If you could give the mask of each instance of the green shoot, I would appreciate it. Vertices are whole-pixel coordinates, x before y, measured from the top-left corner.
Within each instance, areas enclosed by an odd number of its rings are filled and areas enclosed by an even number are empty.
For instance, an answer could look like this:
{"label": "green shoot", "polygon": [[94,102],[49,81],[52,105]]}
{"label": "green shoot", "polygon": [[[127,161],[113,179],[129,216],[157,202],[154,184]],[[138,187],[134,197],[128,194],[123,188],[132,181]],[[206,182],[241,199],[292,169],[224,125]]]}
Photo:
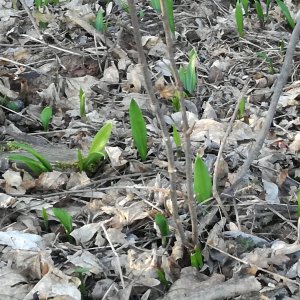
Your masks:
{"label": "green shoot", "polygon": [[201,250],[199,247],[196,247],[195,251],[190,255],[191,262],[191,266],[197,268],[197,269],[201,269],[202,268],[204,263],[203,262],[203,258]]}
{"label": "green shoot", "polygon": [[[175,26],[173,8],[173,0],[166,0],[166,11],[170,28],[170,29],[174,36],[175,30]],[[159,14],[161,13],[161,11],[160,0],[151,0],[150,2],[153,9]]]}
{"label": "green shoot", "polygon": [[42,213],[42,217],[44,222],[44,227],[46,232],[49,232],[49,225],[48,214],[45,208],[43,206],[41,213]]}
{"label": "green shoot", "polygon": [[179,76],[184,88],[189,94],[193,93],[196,87],[197,82],[196,65],[196,61],[197,57],[196,53],[194,49],[192,49],[189,54],[189,62],[187,66],[185,67],[181,67],[179,70]]}
{"label": "green shoot", "polygon": [[172,282],[170,282],[166,279],[164,270],[161,268],[157,268],[156,274],[157,274],[158,279],[161,283],[162,284],[168,289],[170,287],[171,283]]}
{"label": "green shoot", "polygon": [[78,149],[77,152],[78,163],[80,172],[84,171],[84,159],[82,153],[80,149]]}
{"label": "green shoot", "polygon": [[13,145],[28,152],[36,158],[36,160],[33,159],[23,155],[15,154],[10,155],[9,158],[11,160],[18,161],[23,163],[37,176],[44,172],[50,172],[53,170],[51,165],[49,161],[31,147],[25,144],[14,142]]}
{"label": "green shoot", "polygon": [[104,16],[103,10],[104,9],[100,8],[97,14],[95,22],[95,27],[97,31],[102,32],[102,33],[106,31],[107,27]]}
{"label": "green shoot", "polygon": [[177,130],[175,125],[172,126],[173,130],[173,139],[176,146],[177,147],[179,148],[181,145],[181,141],[180,136]]}
{"label": "green shoot", "polygon": [[241,0],[242,5],[245,13],[245,16],[248,16],[249,0]]}
{"label": "green shoot", "polygon": [[261,4],[259,0],[255,0],[255,6],[257,15],[261,25],[262,27],[264,24],[264,15]]}
{"label": "green shoot", "polygon": [[273,61],[272,60],[266,53],[262,52],[258,52],[257,55],[257,57],[261,58],[267,62],[269,66],[269,70],[270,74],[274,74],[275,72],[273,65]]}
{"label": "green shoot", "polygon": [[129,114],[131,129],[132,135],[134,142],[134,144],[138,151],[142,161],[145,161],[147,156],[147,133],[145,121],[140,108],[134,99],[131,99],[131,101],[129,109]]}
{"label": "green shoot", "polygon": [[80,281],[79,291],[80,289],[81,294],[83,297],[87,296],[87,291],[85,286],[84,281],[83,275],[89,271],[89,269],[87,268],[82,267],[79,267],[75,268],[74,272],[78,274],[78,277]]}
{"label": "green shoot", "polygon": [[112,129],[113,123],[110,121],[109,121],[99,130],[93,140],[89,150],[89,154],[97,152],[102,152],[108,141],[110,137]]}
{"label": "green shoot", "polygon": [[238,115],[238,119],[242,119],[244,117],[245,109],[245,104],[246,100],[245,102],[245,97],[243,97],[240,102],[239,104]]}
{"label": "green shoot", "polygon": [[80,116],[81,118],[85,118],[86,114],[85,108],[86,106],[85,93],[82,89],[81,87],[79,92],[80,106]]}
{"label": "green shoot", "polygon": [[174,96],[173,95],[171,102],[172,100],[172,105],[175,111],[178,112],[180,111],[180,102],[178,94],[178,92],[176,92]]}
{"label": "green shoot", "polygon": [[168,223],[166,218],[161,213],[157,213],[155,216],[155,222],[158,227],[159,228],[162,240],[162,246],[165,247],[166,247],[167,243],[167,238],[170,234],[170,231]]}
{"label": "green shoot", "polygon": [[6,102],[5,101],[4,106],[16,112],[20,112],[24,107],[24,102],[21,100],[11,100]]}
{"label": "green shoot", "polygon": [[43,3],[43,0],[35,0],[34,3],[35,3],[35,7],[38,9],[42,7]]}
{"label": "green shoot", "polygon": [[160,0],[151,0],[150,2],[152,7],[157,13],[161,13]]}
{"label": "green shoot", "polygon": [[271,0],[266,0],[266,18],[268,18],[269,14],[270,4],[271,6]]}
{"label": "green shoot", "polygon": [[94,165],[100,160],[104,158],[105,158],[105,154],[103,151],[108,141],[111,134],[113,124],[111,123],[113,122],[107,122],[98,132],[94,138],[90,147],[87,157],[84,158],[79,148],[77,154],[79,168],[81,172],[83,171],[87,171],[91,169],[92,165]]}
{"label": "green shoot", "polygon": [[129,13],[129,9],[128,5],[127,0],[121,0],[117,1],[119,2],[121,7],[125,12]]}
{"label": "green shoot", "polygon": [[295,22],[293,18],[292,18],[288,8],[283,1],[279,0],[276,0],[277,3],[281,10],[281,11],[286,19],[288,24],[292,30],[295,26]]}
{"label": "green shoot", "polygon": [[300,188],[297,195],[297,210],[298,218],[300,218]]}
{"label": "green shoot", "polygon": [[53,208],[52,210],[55,216],[60,222],[64,228],[66,234],[69,236],[73,229],[72,224],[72,217],[66,210],[59,208]]}
{"label": "green shoot", "polygon": [[42,111],[40,115],[40,120],[44,129],[44,131],[48,131],[49,127],[49,124],[53,116],[52,107],[48,106],[42,110]]}
{"label": "green shoot", "polygon": [[201,157],[197,156],[194,166],[194,191],[196,199],[197,202],[200,203],[212,197],[212,182],[206,166],[204,162],[201,158]]}
{"label": "green shoot", "polygon": [[243,14],[242,7],[239,0],[237,0],[235,10],[235,16],[237,28],[238,32],[240,37],[243,37],[244,35],[243,16]]}

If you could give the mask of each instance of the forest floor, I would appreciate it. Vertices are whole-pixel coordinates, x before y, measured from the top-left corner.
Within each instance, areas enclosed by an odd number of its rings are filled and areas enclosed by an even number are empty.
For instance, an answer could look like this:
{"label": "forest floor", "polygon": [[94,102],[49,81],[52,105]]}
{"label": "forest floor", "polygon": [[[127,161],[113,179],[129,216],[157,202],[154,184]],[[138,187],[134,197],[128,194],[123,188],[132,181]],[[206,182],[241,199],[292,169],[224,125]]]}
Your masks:
{"label": "forest floor", "polygon": [[[229,1],[174,1],[175,31],[175,58],[178,68],[187,65],[192,48],[197,54],[197,89],[185,101],[191,131],[192,157],[201,156],[212,176],[220,145],[234,110],[241,97],[245,98],[245,111],[234,122],[222,153],[217,181],[217,187],[229,218],[225,218],[214,197],[197,205],[199,238],[204,264],[199,270],[191,266],[189,248],[181,243],[172,216],[167,156],[159,125],[151,109],[137,53],[129,13],[121,0],[107,1],[74,0],[61,2],[35,9],[31,0],[14,1],[0,0],[0,283],[0,300],[59,299],[248,299],[300,299],[300,254],[297,195],[300,184],[300,72],[299,68],[300,46],[296,47],[292,72],[281,94],[271,128],[258,157],[233,195],[225,195],[221,192],[232,184],[239,168],[245,160],[264,123],[276,81],[281,69],[292,31],[277,4],[272,2],[264,24],[260,23],[253,3],[244,22],[245,37],[240,38],[237,32],[234,9]],[[175,110],[171,100],[174,95],[174,80],[170,71],[163,27],[160,17],[147,1],[136,1],[144,47],[156,94],[171,134],[173,124],[182,134],[182,115]],[[112,133],[105,149],[106,157],[92,171],[80,172],[78,166],[78,148],[86,155],[96,133],[108,120],[113,122]],[[183,150],[173,143],[177,178],[176,185],[180,218],[187,238],[192,238],[190,216],[185,202],[186,194],[185,160]],[[142,111],[147,125],[148,149],[146,161],[141,161],[133,142],[128,112],[131,99],[135,99]],[[10,154],[23,153],[11,141],[26,143],[52,163],[53,171],[42,173],[38,176],[23,164],[9,159]],[[159,230],[153,221],[158,211],[167,217],[171,231],[167,245],[163,245]],[[69,233],[55,215],[52,208],[65,209],[72,218]],[[103,34],[93,28],[97,12],[102,6],[107,27]],[[48,132],[43,130],[40,113],[47,106],[52,107],[53,113]],[[285,2],[294,19],[300,5],[290,0]],[[80,115],[80,88],[85,94],[85,116]],[[262,8],[266,13],[266,2],[261,0]]]}

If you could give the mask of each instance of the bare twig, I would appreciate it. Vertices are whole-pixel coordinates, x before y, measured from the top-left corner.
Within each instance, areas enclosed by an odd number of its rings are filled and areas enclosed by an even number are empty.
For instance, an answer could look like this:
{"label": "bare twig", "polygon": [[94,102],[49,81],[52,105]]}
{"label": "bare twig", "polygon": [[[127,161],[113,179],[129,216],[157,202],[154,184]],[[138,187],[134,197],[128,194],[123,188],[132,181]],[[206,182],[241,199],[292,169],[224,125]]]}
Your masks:
{"label": "bare twig", "polygon": [[32,15],[27,5],[24,0],[20,0],[21,3],[29,18],[33,26],[39,37],[39,39],[42,39],[42,35],[37,24]]}
{"label": "bare twig", "polygon": [[274,88],[274,92],[272,97],[267,115],[265,120],[264,125],[259,134],[254,145],[249,153],[248,157],[240,169],[233,184],[227,189],[222,193],[226,194],[231,193],[241,182],[248,171],[253,161],[258,155],[258,154],[261,149],[273,120],[278,102],[280,96],[283,88],[286,83],[291,70],[292,64],[293,55],[300,36],[300,16],[298,16],[296,25],[293,31],[288,45],[287,50],[282,68]]}
{"label": "bare twig", "polygon": [[170,183],[172,207],[173,211],[172,213],[174,221],[177,227],[182,243],[186,246],[186,238],[183,229],[182,225],[179,219],[177,199],[176,190],[176,171],[174,161],[174,156],[172,148],[172,145],[166,124],[161,110],[153,88],[146,58],[143,49],[139,23],[138,20],[134,0],[128,0],[128,5],[130,13],[133,29],[134,27],[134,35],[137,47],[138,54],[144,77],[147,91],[150,98],[150,104],[151,108],[159,123],[161,129],[164,142],[165,142],[168,161],[168,170]]}
{"label": "bare twig", "polygon": [[[275,273],[268,270],[260,267],[252,263],[250,263],[246,261],[232,255],[214,246],[207,243],[206,245],[213,249],[214,249],[223,254],[241,263],[246,265],[253,266],[258,270],[268,274],[272,276],[273,278],[280,279],[284,282],[287,282],[300,286],[300,283],[287,277],[283,276],[278,273]],[[296,244],[294,244],[298,252],[298,248]],[[278,254],[280,254],[279,252]]]}
{"label": "bare twig", "polygon": [[112,251],[116,257],[117,265],[117,266],[119,273],[123,289],[125,289],[125,285],[122,272],[119,256],[116,251],[110,239],[106,229],[104,225],[101,222],[101,226],[103,230],[107,240],[112,250]]}
{"label": "bare twig", "polygon": [[231,131],[239,109],[240,104],[243,98],[245,93],[248,86],[249,81],[248,79],[241,93],[241,97],[240,98],[237,102],[236,106],[229,123],[225,134],[223,138],[219,149],[217,158],[215,164],[213,178],[213,195],[214,197],[217,201],[227,221],[230,221],[228,214],[223,204],[219,194],[217,190],[217,182],[219,170],[219,166],[223,151],[226,144],[227,139]]}
{"label": "bare twig", "polygon": [[161,9],[162,13],[162,18],[166,40],[168,54],[171,66],[174,76],[177,89],[178,89],[180,105],[182,114],[183,126],[184,149],[185,155],[185,162],[187,193],[187,205],[188,205],[191,218],[192,232],[192,239],[194,246],[199,246],[198,233],[198,228],[196,206],[193,189],[193,178],[192,176],[193,172],[192,167],[191,150],[191,146],[189,128],[185,105],[184,106],[183,88],[176,65],[174,55],[173,42],[166,9],[166,4],[164,0],[160,0]]}

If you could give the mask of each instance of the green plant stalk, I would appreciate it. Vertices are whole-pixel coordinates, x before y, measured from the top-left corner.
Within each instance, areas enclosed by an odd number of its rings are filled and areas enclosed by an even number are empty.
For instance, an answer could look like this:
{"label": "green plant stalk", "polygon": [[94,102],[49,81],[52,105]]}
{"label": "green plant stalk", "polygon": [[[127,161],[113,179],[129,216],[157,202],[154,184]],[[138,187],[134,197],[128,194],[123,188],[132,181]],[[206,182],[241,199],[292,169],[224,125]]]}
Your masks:
{"label": "green plant stalk", "polygon": [[44,222],[45,231],[48,232],[49,232],[49,225],[48,214],[45,208],[43,206],[41,213],[42,213],[42,217]]}
{"label": "green plant stalk", "polygon": [[[173,0],[165,0],[167,17],[168,17],[169,25],[174,38],[175,30],[175,25],[173,7]],[[161,9],[160,0],[151,0],[150,2],[153,9],[159,14],[160,14],[162,10]]]}
{"label": "green plant stalk", "polygon": [[81,293],[81,294],[83,297],[87,296],[87,291],[85,286],[84,281],[83,275],[90,270],[87,268],[81,267],[79,267],[77,268],[73,271],[77,274],[81,284],[80,283],[79,289]]}
{"label": "green plant stalk", "polygon": [[176,146],[177,147],[179,148],[181,145],[181,141],[180,136],[175,125],[172,126],[173,130],[173,139]]}
{"label": "green plant stalk", "polygon": [[271,0],[266,0],[266,16],[267,20],[269,16],[269,12],[271,1]]}
{"label": "green plant stalk", "polygon": [[42,111],[40,115],[40,118],[42,125],[44,129],[44,131],[48,131],[49,127],[49,124],[53,116],[52,108],[50,106],[46,106],[48,107],[45,107]]}
{"label": "green plant stalk", "polygon": [[194,191],[196,198],[197,202],[200,203],[212,197],[212,181],[205,164],[201,157],[197,156],[194,166]]}
{"label": "green plant stalk", "polygon": [[183,67],[179,69],[179,77],[182,83],[185,90],[189,92],[189,95],[193,93],[196,87],[197,82],[196,65],[196,60],[197,56],[195,51],[196,50],[192,49],[189,54],[189,62],[187,66],[188,67]]}
{"label": "green plant stalk", "polygon": [[297,195],[297,210],[298,218],[300,218],[300,188]]}
{"label": "green plant stalk", "polygon": [[272,59],[265,53],[263,52],[259,52],[258,51],[257,56],[261,58],[267,62],[269,66],[269,72],[272,74],[276,73],[275,72],[273,65]]}
{"label": "green plant stalk", "polygon": [[161,283],[162,284],[168,289],[170,287],[171,283],[166,279],[164,270],[161,268],[157,268],[157,272],[156,270],[157,276],[158,278]]}
{"label": "green plant stalk", "polygon": [[101,152],[95,152],[93,153],[89,153],[87,157],[83,159],[83,169],[84,171],[88,171],[90,167],[94,164],[95,164],[100,160],[104,158],[105,158],[105,154]]}
{"label": "green plant stalk", "polygon": [[237,0],[235,10],[235,16],[237,28],[238,32],[240,37],[243,37],[244,35],[243,17],[243,13],[241,5],[239,0]]}
{"label": "green plant stalk", "polygon": [[86,116],[86,112],[85,110],[86,104],[85,97],[85,93],[82,89],[81,87],[79,92],[80,106],[80,117],[83,118]]}
{"label": "green plant stalk", "polygon": [[166,247],[167,243],[167,237],[169,236],[170,232],[169,226],[166,217],[159,213],[157,213],[155,217],[155,222],[157,226],[158,226],[161,234],[162,242],[162,246],[165,247]]}
{"label": "green plant stalk", "polygon": [[138,105],[134,99],[131,99],[131,101],[129,109],[129,114],[131,129],[132,135],[134,142],[134,144],[138,151],[142,161],[145,161],[147,157],[147,135],[146,124],[144,118],[140,109]]}
{"label": "green plant stalk", "polygon": [[245,109],[245,97],[243,97],[240,102],[239,104],[238,117],[240,119],[242,119],[244,117]]}
{"label": "green plant stalk", "polygon": [[249,0],[241,0],[242,5],[245,13],[245,16],[248,16]]}
{"label": "green plant stalk", "polygon": [[255,6],[257,15],[261,25],[262,27],[264,24],[264,16],[261,4],[259,0],[255,0]]}
{"label": "green plant stalk", "polygon": [[151,0],[150,2],[152,7],[157,13],[161,13],[160,1],[158,0]]}
{"label": "green plant stalk", "polygon": [[178,92],[176,92],[174,96],[172,98],[172,105],[175,111],[178,112],[180,111],[180,102],[178,94],[177,96]]}
{"label": "green plant stalk", "polygon": [[194,252],[190,255],[191,262],[191,266],[197,268],[197,269],[201,269],[203,266],[204,265],[203,260],[202,252],[199,246],[197,247],[196,247]]}
{"label": "green plant stalk", "polygon": [[289,26],[290,26],[291,30],[292,28],[293,30],[296,24],[293,18],[292,18],[288,8],[285,4],[285,3],[280,0],[276,0],[276,1],[282,12],[287,21]]}
{"label": "green plant stalk", "polygon": [[60,222],[62,224],[67,235],[69,236],[72,231],[73,227],[72,226],[72,217],[66,210],[58,208],[53,208],[52,210],[55,216]]}
{"label": "green plant stalk", "polygon": [[106,29],[106,25],[104,17],[103,10],[101,9],[100,8],[97,14],[95,22],[95,26],[96,30],[103,33]]}

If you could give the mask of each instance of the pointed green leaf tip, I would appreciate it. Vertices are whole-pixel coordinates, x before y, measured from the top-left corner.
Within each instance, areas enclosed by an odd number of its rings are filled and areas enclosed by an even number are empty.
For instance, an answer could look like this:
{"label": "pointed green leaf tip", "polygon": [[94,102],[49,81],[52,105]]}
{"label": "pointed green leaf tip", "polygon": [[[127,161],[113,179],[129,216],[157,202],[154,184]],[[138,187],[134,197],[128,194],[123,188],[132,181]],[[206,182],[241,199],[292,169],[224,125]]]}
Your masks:
{"label": "pointed green leaf tip", "polygon": [[52,108],[53,107],[48,106],[46,107],[42,110],[42,111],[40,115],[40,119],[43,127],[44,129],[44,131],[48,131],[49,124],[51,120],[53,115]]}
{"label": "pointed green leaf tip", "polygon": [[131,101],[129,109],[129,115],[132,134],[135,146],[137,149],[142,160],[143,161],[145,161],[147,156],[147,134],[145,121],[141,111],[138,105],[134,99],[131,99]]}
{"label": "pointed green leaf tip", "polygon": [[52,211],[55,216],[60,222],[63,226],[65,230],[66,234],[68,234],[69,235],[72,231],[73,227],[72,226],[72,217],[65,209],[57,208],[53,208]]}
{"label": "pointed green leaf tip", "polygon": [[113,123],[110,121],[109,121],[99,130],[93,140],[89,150],[89,154],[96,152],[100,153],[101,152],[102,152],[108,141],[110,137],[112,129]]}
{"label": "pointed green leaf tip", "polygon": [[243,14],[242,7],[239,0],[236,3],[235,12],[235,16],[237,28],[238,32],[240,37],[243,37],[244,35],[243,17]]}
{"label": "pointed green leaf tip", "polygon": [[212,182],[206,166],[204,162],[201,158],[201,157],[197,156],[194,166],[194,191],[197,202],[200,203],[212,197]]}
{"label": "pointed green leaf tip", "polygon": [[161,214],[162,213],[157,213],[155,216],[155,222],[158,227],[159,227],[161,235],[164,237],[169,235],[170,233],[169,226],[166,217]]}

